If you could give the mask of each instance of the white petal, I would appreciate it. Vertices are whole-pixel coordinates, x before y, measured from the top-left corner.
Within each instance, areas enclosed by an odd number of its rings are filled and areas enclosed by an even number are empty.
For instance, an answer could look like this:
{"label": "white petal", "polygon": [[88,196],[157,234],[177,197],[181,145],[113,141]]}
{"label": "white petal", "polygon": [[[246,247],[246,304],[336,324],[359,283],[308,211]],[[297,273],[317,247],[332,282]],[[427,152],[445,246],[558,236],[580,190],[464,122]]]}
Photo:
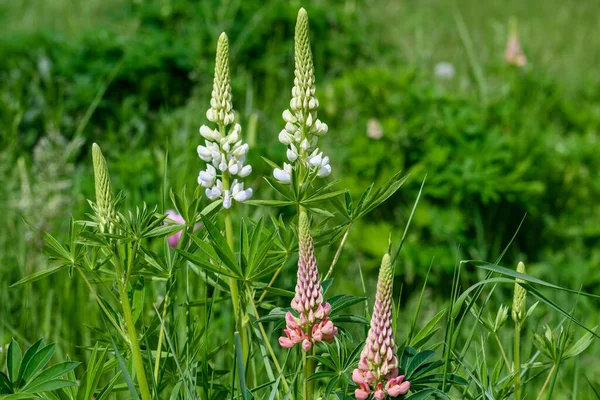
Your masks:
{"label": "white petal", "polygon": [[321,165],[322,159],[322,153],[320,154],[318,154],[310,159],[309,162],[313,167],[316,167]]}
{"label": "white petal", "polygon": [[293,123],[296,122],[296,119],[291,112],[287,109],[283,112],[283,119],[287,122]]}
{"label": "white petal", "polygon": [[330,165],[326,165],[319,169],[318,176],[321,177],[325,177],[331,174],[331,167]]}
{"label": "white petal", "polygon": [[302,149],[306,151],[309,147],[309,143],[307,139],[306,138],[301,142],[300,146]]}
{"label": "white petal", "polygon": [[291,149],[288,148],[287,152],[286,153],[287,157],[290,162],[294,162],[298,157],[298,154]]}
{"label": "white petal", "polygon": [[287,122],[285,126],[285,130],[289,133],[291,134],[295,133],[297,129],[292,123],[288,122]]}
{"label": "white petal", "polygon": [[231,174],[234,175],[238,174],[239,170],[239,168],[238,164],[231,165],[228,169]]}
{"label": "white petal", "polygon": [[290,174],[286,171],[276,168],[273,173],[275,179],[283,183],[288,183],[292,180]]}
{"label": "white petal", "polygon": [[248,176],[252,171],[252,166],[250,165],[246,165],[239,171],[238,175],[243,178],[244,177]]}
{"label": "white petal", "polygon": [[223,203],[223,207],[227,209],[229,209],[231,206],[231,199],[230,194],[228,190],[227,189],[224,193]]}
{"label": "white petal", "polygon": [[288,145],[290,144],[292,139],[285,129],[280,132],[278,137],[279,141],[283,144]]}

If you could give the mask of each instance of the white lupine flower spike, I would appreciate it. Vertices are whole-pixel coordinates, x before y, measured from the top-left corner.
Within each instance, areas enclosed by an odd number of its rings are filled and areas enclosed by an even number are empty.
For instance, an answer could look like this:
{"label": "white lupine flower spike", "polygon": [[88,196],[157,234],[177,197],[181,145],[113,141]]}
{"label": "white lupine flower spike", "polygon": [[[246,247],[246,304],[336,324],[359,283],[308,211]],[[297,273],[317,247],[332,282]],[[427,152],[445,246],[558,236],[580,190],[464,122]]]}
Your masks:
{"label": "white lupine flower spike", "polygon": [[303,171],[307,170],[314,173],[320,177],[326,177],[332,172],[328,157],[324,156],[316,147],[318,142],[318,137],[325,135],[328,130],[328,126],[317,118],[319,103],[315,94],[316,90],[313,62],[309,38],[308,15],[303,8],[299,11],[295,31],[295,57],[294,85],[292,89],[292,98],[290,102],[290,109],[286,109],[281,116],[285,122],[284,128],[279,134],[278,138],[280,142],[288,147],[286,154],[289,164],[284,164],[284,169],[276,168],[273,173],[274,178],[282,183],[291,183],[291,168],[299,168]]}
{"label": "white lupine flower spike", "polygon": [[200,134],[204,139],[205,145],[198,145],[197,150],[199,158],[206,162],[206,169],[200,172],[198,178],[198,184],[206,188],[205,194],[211,201],[222,199],[223,207],[227,209],[232,206],[233,201],[242,202],[249,199],[252,195],[252,188],[244,189],[244,184],[234,177],[244,178],[252,172],[252,166],[245,164],[249,146],[241,140],[241,126],[234,122],[229,69],[228,39],[224,32],[219,38],[217,48],[214,80],[210,107],[206,113],[207,119],[217,125],[214,129],[206,125],[202,125],[199,130]]}

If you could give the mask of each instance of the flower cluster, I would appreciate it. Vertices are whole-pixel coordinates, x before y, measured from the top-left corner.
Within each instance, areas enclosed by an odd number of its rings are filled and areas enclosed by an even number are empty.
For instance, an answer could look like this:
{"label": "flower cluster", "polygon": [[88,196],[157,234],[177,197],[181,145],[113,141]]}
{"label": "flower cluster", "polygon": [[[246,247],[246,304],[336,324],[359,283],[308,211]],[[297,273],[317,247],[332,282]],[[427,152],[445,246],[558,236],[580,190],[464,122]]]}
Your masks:
{"label": "flower cluster", "polygon": [[[246,156],[250,147],[241,140],[241,126],[234,122],[234,115],[232,106],[229,70],[228,39],[224,32],[219,38],[217,50],[211,105],[206,114],[208,120],[217,124],[217,129],[212,129],[204,124],[199,129],[201,135],[205,140],[205,145],[199,145],[197,151],[200,158],[207,163],[206,169],[200,172],[198,178],[198,183],[206,188],[205,193],[210,200],[223,199],[223,208],[230,208],[233,200],[242,202],[252,197],[252,188],[244,189],[244,183],[230,177],[236,176],[243,179],[253,171],[251,165],[245,165]],[[232,124],[233,126],[227,133],[227,127]]]}
{"label": "flower cluster", "polygon": [[383,400],[387,395],[394,397],[406,394],[410,388],[410,382],[404,380],[404,375],[398,376],[398,359],[396,354],[397,350],[394,340],[392,313],[393,309],[392,290],[393,277],[392,262],[390,255],[386,254],[383,258],[380,270],[375,303],[370,328],[366,342],[361,354],[358,368],[353,371],[352,379],[360,387],[355,391],[355,395],[358,400],[366,400],[372,392],[376,400]]}
{"label": "flower cluster", "polygon": [[323,303],[323,291],[320,281],[314,250],[313,240],[310,234],[310,224],[306,212],[301,212],[299,218],[299,256],[297,276],[296,294],[290,305],[299,315],[297,319],[290,311],[286,315],[286,328],[284,332],[286,336],[278,338],[280,345],[285,348],[290,348],[300,343],[304,351],[310,350],[314,342],[324,341],[329,343],[333,341],[338,331],[329,317],[332,308],[328,302]]}
{"label": "flower cluster", "polygon": [[317,113],[319,102],[315,95],[316,88],[315,83],[314,69],[309,37],[308,17],[306,12],[303,8],[299,11],[295,31],[295,76],[290,109],[283,112],[283,118],[285,122],[285,128],[279,133],[279,141],[289,147],[286,154],[290,163],[284,163],[283,169],[276,168],[273,174],[276,179],[283,183],[290,183],[293,165],[299,164],[321,177],[327,177],[331,172],[331,167],[329,163],[329,157],[325,156],[317,147],[318,137],[325,135],[328,130],[328,126],[317,118]]}

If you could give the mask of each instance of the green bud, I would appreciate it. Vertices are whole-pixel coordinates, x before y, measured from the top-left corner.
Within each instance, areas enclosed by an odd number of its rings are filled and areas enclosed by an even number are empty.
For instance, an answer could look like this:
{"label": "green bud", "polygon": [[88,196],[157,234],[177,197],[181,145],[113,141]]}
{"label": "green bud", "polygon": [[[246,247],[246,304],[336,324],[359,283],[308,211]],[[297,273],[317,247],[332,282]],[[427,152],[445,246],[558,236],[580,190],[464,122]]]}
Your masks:
{"label": "green bud", "polygon": [[229,48],[227,35],[223,32],[220,36],[218,40],[216,56],[215,69],[211,102],[211,106],[206,113],[207,119],[213,122],[224,125],[228,125],[235,121],[233,112],[229,66]]}
{"label": "green bud", "polygon": [[109,172],[107,166],[106,161],[99,146],[95,142],[92,146],[93,165],[96,196],[96,213],[99,220],[99,227],[101,232],[112,231],[111,226],[116,214],[114,207],[114,202],[110,180]]}
{"label": "green bud", "polygon": [[306,212],[302,211],[299,216],[298,229],[298,233],[299,245],[301,249],[307,248],[308,246],[312,244],[312,238],[310,232],[310,221]]}
{"label": "green bud", "polygon": [[378,280],[378,285],[377,292],[381,294],[381,299],[391,299],[392,294],[393,276],[392,259],[389,253],[386,253],[382,259]]}
{"label": "green bud", "polygon": [[[526,282],[522,279],[517,278],[515,284],[513,300],[512,311],[512,318],[515,323],[521,323],[525,320],[527,313],[526,304],[526,300],[527,290],[518,283],[522,283]],[[525,266],[523,262],[519,262],[517,268],[517,272],[522,274],[526,274]]]}
{"label": "green bud", "polygon": [[[297,113],[303,112],[303,120],[309,112],[315,112],[318,107],[318,102],[315,96],[316,89],[312,54],[310,44],[308,18],[306,10],[302,7],[298,13],[295,31],[295,52],[294,56],[295,60],[295,79],[293,91],[293,97],[290,105],[293,111]],[[316,115],[311,118],[316,120]]]}

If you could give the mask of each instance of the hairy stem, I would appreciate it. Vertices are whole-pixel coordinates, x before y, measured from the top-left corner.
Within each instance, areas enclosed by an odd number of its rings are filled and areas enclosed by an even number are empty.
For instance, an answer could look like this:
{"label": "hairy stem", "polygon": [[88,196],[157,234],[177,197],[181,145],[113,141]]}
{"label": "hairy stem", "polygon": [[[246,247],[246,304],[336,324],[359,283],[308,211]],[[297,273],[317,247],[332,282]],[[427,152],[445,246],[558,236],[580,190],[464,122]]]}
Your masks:
{"label": "hairy stem", "polygon": [[550,371],[547,377],[539,394],[536,400],[541,400],[543,394],[546,389],[549,382],[550,382],[550,378],[551,378],[556,368],[557,364],[555,363],[550,370]]}
{"label": "hairy stem", "polygon": [[520,322],[516,322],[515,325],[514,350],[514,371],[515,375],[514,390],[514,400],[521,400],[520,373],[520,334],[521,326]]}

